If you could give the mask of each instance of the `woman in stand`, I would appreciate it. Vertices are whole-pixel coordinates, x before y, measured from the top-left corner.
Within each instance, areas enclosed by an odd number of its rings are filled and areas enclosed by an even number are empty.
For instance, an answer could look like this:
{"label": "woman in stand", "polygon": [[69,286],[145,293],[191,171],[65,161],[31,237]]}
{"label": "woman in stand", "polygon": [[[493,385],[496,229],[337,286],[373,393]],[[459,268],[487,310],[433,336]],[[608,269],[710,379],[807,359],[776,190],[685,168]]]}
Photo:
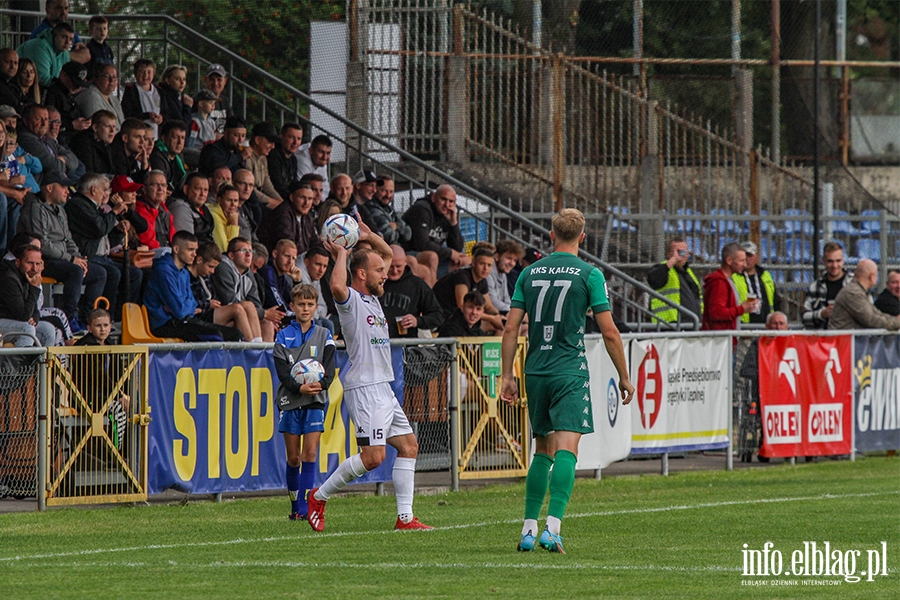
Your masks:
{"label": "woman in stand", "polygon": [[184,92],[187,80],[187,67],[180,65],[171,65],[162,72],[161,82],[157,88],[160,94],[161,106],[161,113],[164,120],[179,120],[184,121],[189,130],[192,123],[192,116],[193,98]]}

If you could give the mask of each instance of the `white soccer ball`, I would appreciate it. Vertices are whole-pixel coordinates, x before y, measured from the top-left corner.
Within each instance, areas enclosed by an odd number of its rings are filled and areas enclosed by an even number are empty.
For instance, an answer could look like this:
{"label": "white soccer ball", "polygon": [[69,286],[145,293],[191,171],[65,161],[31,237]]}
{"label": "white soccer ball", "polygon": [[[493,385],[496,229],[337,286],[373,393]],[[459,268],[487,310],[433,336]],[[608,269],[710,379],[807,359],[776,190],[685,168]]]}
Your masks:
{"label": "white soccer ball", "polygon": [[291,375],[296,382],[300,385],[313,383],[321,381],[324,377],[324,367],[316,359],[308,358],[296,362],[291,369]]}
{"label": "white soccer ball", "polygon": [[351,216],[344,214],[337,214],[328,218],[323,226],[322,235],[324,239],[336,245],[349,249],[355,246],[359,239],[359,227],[357,221]]}

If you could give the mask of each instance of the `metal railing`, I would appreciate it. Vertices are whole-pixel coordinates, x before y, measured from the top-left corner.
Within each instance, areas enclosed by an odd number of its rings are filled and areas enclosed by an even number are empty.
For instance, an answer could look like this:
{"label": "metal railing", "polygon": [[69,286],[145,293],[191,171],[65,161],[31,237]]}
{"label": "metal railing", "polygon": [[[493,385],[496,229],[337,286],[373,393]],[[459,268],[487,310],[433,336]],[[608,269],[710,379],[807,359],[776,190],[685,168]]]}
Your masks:
{"label": "metal railing", "polygon": [[[400,147],[372,133],[352,120],[339,114],[289,83],[283,81],[168,15],[107,15],[109,21],[129,24],[129,39],[112,39],[119,48],[126,48],[119,55],[120,65],[125,56],[152,56],[161,68],[175,61],[183,65],[186,56],[195,61],[198,84],[200,71],[212,62],[222,63],[229,75],[228,92],[232,100],[241,97],[234,109],[243,117],[266,118],[279,122],[296,121],[327,135],[337,144],[346,146],[347,161],[341,165],[334,165],[350,173],[363,168],[376,168],[380,173],[393,175],[398,191],[407,191],[410,203],[441,184],[450,184],[465,198],[459,205],[461,214],[475,223],[473,239],[511,239],[546,250],[550,245],[548,228],[522,217],[518,206],[506,198],[507,204],[497,201],[461,179],[440,169]],[[651,313],[645,306],[632,300],[634,289],[661,300],[676,310],[680,318],[675,328],[686,324],[699,329],[697,317],[613,266],[602,261],[593,253],[584,251],[582,257],[604,269],[608,277],[619,278],[609,287],[623,320],[649,320]],[[0,18],[8,19],[0,29],[0,44],[11,45],[29,35],[17,32],[16,25],[24,17],[43,18],[41,13],[0,9]],[[320,123],[313,123],[300,110],[312,106],[345,129],[328,129]],[[69,15],[74,21],[87,21],[89,15]],[[670,329],[670,324],[658,323],[657,328]],[[269,118],[272,112],[278,114],[278,119]]]}

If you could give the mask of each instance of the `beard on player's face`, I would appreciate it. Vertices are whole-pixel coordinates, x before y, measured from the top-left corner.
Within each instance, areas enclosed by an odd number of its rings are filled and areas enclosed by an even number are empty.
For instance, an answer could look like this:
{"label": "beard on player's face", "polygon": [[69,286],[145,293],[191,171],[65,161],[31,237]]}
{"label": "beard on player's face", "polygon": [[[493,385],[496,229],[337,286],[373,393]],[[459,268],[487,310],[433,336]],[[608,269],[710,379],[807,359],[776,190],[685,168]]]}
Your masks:
{"label": "beard on player's face", "polygon": [[367,278],[366,284],[366,288],[368,293],[373,296],[379,297],[383,295],[384,289],[380,279]]}

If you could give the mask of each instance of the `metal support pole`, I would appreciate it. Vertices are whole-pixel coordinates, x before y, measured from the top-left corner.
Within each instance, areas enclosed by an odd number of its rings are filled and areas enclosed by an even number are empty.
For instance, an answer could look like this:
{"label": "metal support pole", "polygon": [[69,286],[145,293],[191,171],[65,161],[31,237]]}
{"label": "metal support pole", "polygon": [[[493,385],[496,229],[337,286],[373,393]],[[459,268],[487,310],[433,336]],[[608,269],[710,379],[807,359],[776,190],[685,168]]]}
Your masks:
{"label": "metal support pole", "polygon": [[[726,471],[732,471],[734,467],[733,459],[734,443],[734,430],[733,407],[729,406],[729,418],[727,424],[727,435],[726,462]],[[731,400],[734,396],[734,381],[735,375],[734,371],[735,363],[734,349],[735,347],[732,343],[731,350],[731,379],[731,388],[726,395],[731,406]]]}
{"label": "metal support pole", "polygon": [[594,478],[597,480],[601,480],[602,476],[602,469],[598,469],[600,468],[594,470]]}
{"label": "metal support pole", "polygon": [[376,484],[375,495],[378,496],[383,496],[385,495],[384,484],[383,482],[377,482]]}
{"label": "metal support pole", "polygon": [[[643,58],[643,0],[633,0],[633,58],[638,59]],[[642,64],[636,61],[633,65],[633,75],[636,77],[641,75]]]}
{"label": "metal support pole", "polygon": [[[732,21],[731,56],[734,61],[740,60],[741,56],[741,18],[740,14],[741,8],[741,4],[740,0],[732,0]],[[735,76],[740,68],[735,62],[732,66],[732,75]]]}
{"label": "metal support pole", "polygon": [[533,0],[532,14],[533,28],[532,41],[536,49],[540,49],[542,46],[542,5],[541,0]]}
{"label": "metal support pole", "polygon": [[448,405],[450,424],[450,453],[451,491],[459,491],[459,437],[460,433],[459,394],[459,368],[457,343],[451,344],[452,358],[449,371],[450,379]]}
{"label": "metal support pole", "polygon": [[49,466],[49,449],[50,443],[48,429],[49,400],[47,392],[47,379],[48,359],[47,352],[45,349],[38,372],[38,396],[37,400],[38,412],[38,430],[37,434],[38,456],[38,466],[36,491],[38,510],[43,512],[46,508],[46,494]]}
{"label": "metal support pole", "polygon": [[772,50],[771,60],[772,72],[771,107],[772,116],[771,125],[772,135],[771,142],[772,160],[777,164],[781,163],[780,140],[780,0],[772,0],[771,26]]}
{"label": "metal support pole", "polygon": [[[815,61],[814,70],[814,110],[813,121],[814,133],[813,137],[814,143],[814,175],[813,180],[814,186],[813,209],[813,232],[812,239],[817,241],[820,237],[820,175],[819,170],[820,162],[819,139],[820,87],[820,47],[821,19],[821,0],[816,0],[814,57]],[[819,262],[815,256],[811,256],[813,272],[813,279],[817,280],[819,276]]]}
{"label": "metal support pole", "polygon": [[664,453],[661,458],[661,476],[668,476],[669,472],[669,467],[668,463],[669,455],[668,453]]}

